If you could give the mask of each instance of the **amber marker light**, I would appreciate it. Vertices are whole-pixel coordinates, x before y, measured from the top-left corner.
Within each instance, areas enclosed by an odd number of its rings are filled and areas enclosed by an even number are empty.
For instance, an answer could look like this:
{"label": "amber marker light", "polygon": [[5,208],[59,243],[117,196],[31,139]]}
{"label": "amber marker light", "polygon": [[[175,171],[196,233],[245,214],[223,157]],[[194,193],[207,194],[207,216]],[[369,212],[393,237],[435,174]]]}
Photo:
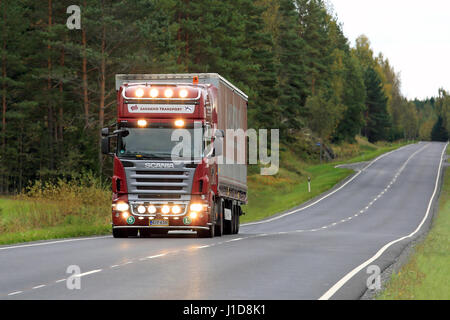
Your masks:
{"label": "amber marker light", "polygon": [[175,121],[175,126],[178,127],[183,127],[185,123],[184,120],[180,119],[179,119]]}
{"label": "amber marker light", "polygon": [[138,124],[139,127],[143,127],[147,126],[147,121],[145,120],[138,120],[137,124]]}

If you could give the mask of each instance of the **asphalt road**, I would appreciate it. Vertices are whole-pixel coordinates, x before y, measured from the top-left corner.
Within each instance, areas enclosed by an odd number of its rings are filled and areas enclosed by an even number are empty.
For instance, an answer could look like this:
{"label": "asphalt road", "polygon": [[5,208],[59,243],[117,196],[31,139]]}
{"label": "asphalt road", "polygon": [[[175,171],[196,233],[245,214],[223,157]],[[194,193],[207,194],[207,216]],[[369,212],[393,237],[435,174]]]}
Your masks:
{"label": "asphalt road", "polygon": [[[110,236],[42,242],[11,246],[0,246],[0,299],[320,299],[359,299],[367,289],[368,267],[377,266],[382,271],[392,264],[408,243],[426,229],[432,217],[432,208],[438,197],[439,184],[437,178],[441,173],[445,143],[419,143],[399,149],[372,162],[343,185],[313,202],[260,223],[243,225],[239,235],[210,239],[198,239],[189,234],[147,239],[114,239]],[[69,284],[80,283],[81,288],[69,290],[67,268],[72,265],[78,265],[82,273],[77,279],[69,278]]]}

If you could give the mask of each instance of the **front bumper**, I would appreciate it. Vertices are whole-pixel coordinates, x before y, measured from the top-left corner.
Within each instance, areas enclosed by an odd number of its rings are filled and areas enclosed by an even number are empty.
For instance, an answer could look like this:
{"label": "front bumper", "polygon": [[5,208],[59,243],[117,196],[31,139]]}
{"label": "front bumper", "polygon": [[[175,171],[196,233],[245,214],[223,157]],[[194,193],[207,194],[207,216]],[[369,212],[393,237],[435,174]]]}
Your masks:
{"label": "front bumper", "polygon": [[209,226],[210,224],[208,222],[207,226],[147,226],[135,226],[137,225],[129,226],[122,226],[118,225],[118,226],[113,225],[113,229],[155,229],[176,230],[209,230]]}

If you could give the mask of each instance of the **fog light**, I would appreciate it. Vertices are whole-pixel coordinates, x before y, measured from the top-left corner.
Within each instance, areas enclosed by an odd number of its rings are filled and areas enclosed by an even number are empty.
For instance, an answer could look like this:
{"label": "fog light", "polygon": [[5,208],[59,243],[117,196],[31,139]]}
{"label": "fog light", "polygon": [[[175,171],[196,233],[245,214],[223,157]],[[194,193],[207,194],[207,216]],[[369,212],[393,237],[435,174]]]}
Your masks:
{"label": "fog light", "polygon": [[137,207],[137,209],[138,213],[143,214],[147,211],[146,210],[145,206],[141,205]]}
{"label": "fog light", "polygon": [[122,216],[125,220],[129,215],[130,214],[126,211],[122,213]]}
{"label": "fog light", "polygon": [[170,207],[166,205],[165,205],[161,208],[161,212],[164,214],[168,214],[170,211]]}
{"label": "fog light", "polygon": [[191,219],[193,219],[197,218],[197,212],[190,212],[190,215],[189,215]]}

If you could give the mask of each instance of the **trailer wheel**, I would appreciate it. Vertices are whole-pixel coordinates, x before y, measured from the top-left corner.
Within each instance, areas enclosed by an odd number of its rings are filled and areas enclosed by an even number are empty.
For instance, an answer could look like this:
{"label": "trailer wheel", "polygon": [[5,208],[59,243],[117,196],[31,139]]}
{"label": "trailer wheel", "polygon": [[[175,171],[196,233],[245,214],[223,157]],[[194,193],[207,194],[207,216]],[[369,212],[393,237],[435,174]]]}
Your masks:
{"label": "trailer wheel", "polygon": [[233,230],[233,234],[238,234],[239,232],[240,220],[241,208],[240,206],[236,206],[234,211],[233,220],[233,226],[234,226]]}
{"label": "trailer wheel", "polygon": [[231,220],[225,220],[227,219],[223,218],[223,233],[224,234],[228,235],[233,234],[234,230],[234,223],[235,217],[234,219],[235,209],[234,211],[235,206],[232,205],[231,210],[232,211],[231,216]]}

